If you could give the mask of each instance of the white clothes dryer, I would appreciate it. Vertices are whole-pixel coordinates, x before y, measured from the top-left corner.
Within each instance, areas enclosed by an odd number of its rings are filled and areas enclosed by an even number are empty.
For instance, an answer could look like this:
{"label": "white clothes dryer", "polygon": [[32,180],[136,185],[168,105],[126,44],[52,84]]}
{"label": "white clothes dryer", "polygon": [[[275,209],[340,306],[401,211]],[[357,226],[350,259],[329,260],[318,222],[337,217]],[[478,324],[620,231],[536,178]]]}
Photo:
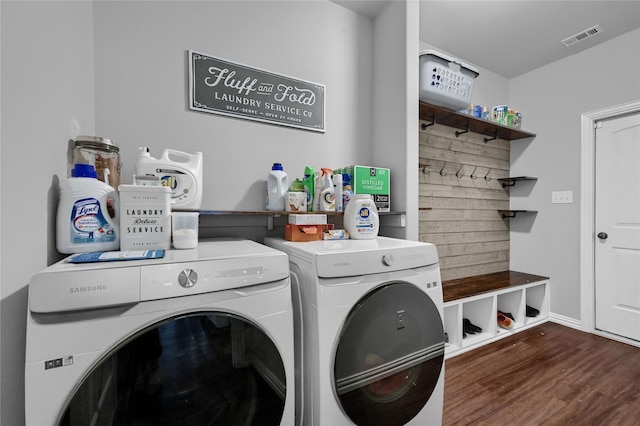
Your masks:
{"label": "white clothes dryer", "polygon": [[296,349],[297,423],[307,426],[374,425],[406,425],[434,426],[441,425],[444,393],[444,349],[443,300],[437,248],[432,244],[379,237],[372,240],[332,240],[308,242],[291,242],[276,238],[265,238],[265,244],[289,254],[295,322]]}
{"label": "white clothes dryer", "polygon": [[294,424],[294,352],[292,307],[287,255],[253,241],[222,239],[202,242],[194,250],[167,250],[163,259],[76,264],[60,261],[32,277],[29,287],[25,379],[26,425],[206,425]]}

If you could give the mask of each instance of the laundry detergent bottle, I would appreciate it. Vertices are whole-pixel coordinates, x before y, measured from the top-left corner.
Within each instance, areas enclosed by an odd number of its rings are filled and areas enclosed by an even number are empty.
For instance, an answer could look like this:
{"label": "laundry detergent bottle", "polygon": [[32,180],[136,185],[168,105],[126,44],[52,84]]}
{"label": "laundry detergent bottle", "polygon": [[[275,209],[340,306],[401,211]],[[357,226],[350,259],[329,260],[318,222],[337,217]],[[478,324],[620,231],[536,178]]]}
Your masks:
{"label": "laundry detergent bottle", "polygon": [[98,179],[94,166],[89,164],[76,164],[72,170],[71,177],[60,182],[60,198],[57,211],[56,226],[56,246],[58,251],[66,254],[97,251],[107,251],[118,250],[120,246],[119,211],[119,197],[115,189]]}
{"label": "laundry detergent bottle", "polygon": [[373,239],[377,237],[379,229],[379,219],[376,205],[370,194],[354,194],[345,209],[343,219],[344,227],[349,233],[351,239]]}
{"label": "laundry detergent bottle", "polygon": [[267,178],[267,192],[266,209],[270,211],[285,211],[285,198],[289,188],[288,177],[281,163],[273,163],[272,169]]}
{"label": "laundry detergent bottle", "polygon": [[173,210],[197,210],[201,208],[203,192],[203,152],[196,152],[192,154],[171,149],[165,149],[161,157],[157,159],[152,157],[148,147],[140,147],[138,158],[136,162],[136,176],[155,176],[159,178],[162,185],[171,188],[171,206]]}

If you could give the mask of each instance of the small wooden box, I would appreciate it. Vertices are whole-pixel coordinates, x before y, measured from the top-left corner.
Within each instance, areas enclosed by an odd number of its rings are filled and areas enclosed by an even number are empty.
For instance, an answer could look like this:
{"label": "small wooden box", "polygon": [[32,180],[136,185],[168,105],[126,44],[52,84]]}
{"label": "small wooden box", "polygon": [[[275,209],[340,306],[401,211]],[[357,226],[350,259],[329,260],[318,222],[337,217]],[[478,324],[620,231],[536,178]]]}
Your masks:
{"label": "small wooden box", "polygon": [[333,229],[333,224],[300,225],[290,224],[285,224],[285,239],[289,241],[297,242],[318,241],[323,239],[323,234],[325,230]]}

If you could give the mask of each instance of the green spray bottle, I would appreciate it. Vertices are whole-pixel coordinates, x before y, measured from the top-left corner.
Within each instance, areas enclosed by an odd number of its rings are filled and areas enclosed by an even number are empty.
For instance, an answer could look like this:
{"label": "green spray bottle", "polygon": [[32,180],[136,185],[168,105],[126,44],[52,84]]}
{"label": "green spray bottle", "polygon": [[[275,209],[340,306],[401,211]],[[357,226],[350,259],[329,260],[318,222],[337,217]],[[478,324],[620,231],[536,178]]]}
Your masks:
{"label": "green spray bottle", "polygon": [[307,212],[313,211],[314,195],[314,186],[315,172],[313,166],[306,166],[305,168],[303,181],[304,183],[304,190],[306,194],[307,200]]}

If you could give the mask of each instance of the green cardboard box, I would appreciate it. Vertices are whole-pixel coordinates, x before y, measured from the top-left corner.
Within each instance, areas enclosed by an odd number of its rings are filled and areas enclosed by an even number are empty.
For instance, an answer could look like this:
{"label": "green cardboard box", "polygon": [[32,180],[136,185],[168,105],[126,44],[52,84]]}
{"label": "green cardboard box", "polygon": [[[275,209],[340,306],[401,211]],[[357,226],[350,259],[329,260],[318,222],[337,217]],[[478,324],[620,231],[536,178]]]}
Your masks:
{"label": "green cardboard box", "polygon": [[351,177],[351,184],[354,194],[371,194],[375,202],[377,208],[379,212],[390,212],[390,169],[368,166],[354,165],[344,168],[342,173],[349,173]]}

